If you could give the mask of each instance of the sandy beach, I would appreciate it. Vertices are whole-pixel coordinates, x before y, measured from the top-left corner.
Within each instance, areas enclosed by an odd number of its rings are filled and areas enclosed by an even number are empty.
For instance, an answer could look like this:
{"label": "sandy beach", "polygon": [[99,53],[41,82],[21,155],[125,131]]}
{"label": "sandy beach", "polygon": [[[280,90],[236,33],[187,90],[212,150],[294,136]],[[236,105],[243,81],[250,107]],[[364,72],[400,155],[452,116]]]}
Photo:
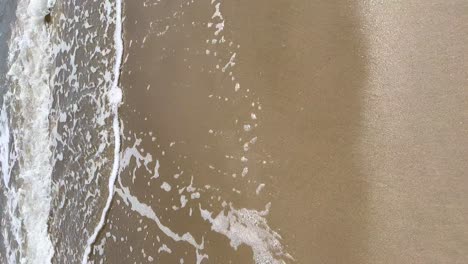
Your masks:
{"label": "sandy beach", "polygon": [[[124,104],[120,109],[122,124],[124,163],[117,186],[117,194],[109,215],[108,223],[98,240],[93,257],[97,263],[149,263],[229,263],[267,263],[256,257],[267,253],[286,263],[467,263],[468,243],[468,70],[466,58],[468,51],[467,4],[463,1],[410,1],[404,2],[273,0],[245,1],[164,1],[124,2],[124,38],[125,50],[121,81],[124,92]],[[238,237],[211,222],[219,212],[238,212],[237,218],[254,220],[250,230],[257,236],[270,239],[271,243],[259,244],[245,232]],[[194,240],[174,237],[188,233]]]}

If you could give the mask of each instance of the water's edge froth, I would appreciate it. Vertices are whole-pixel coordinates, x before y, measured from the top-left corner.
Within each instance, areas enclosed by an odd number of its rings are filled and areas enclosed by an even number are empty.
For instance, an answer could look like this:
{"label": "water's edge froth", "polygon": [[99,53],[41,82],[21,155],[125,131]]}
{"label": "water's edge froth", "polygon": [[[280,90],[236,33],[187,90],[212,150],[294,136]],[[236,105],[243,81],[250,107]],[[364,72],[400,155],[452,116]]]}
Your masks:
{"label": "water's edge froth", "polygon": [[100,231],[104,226],[106,219],[114,194],[114,186],[119,171],[120,145],[120,128],[119,123],[118,108],[122,100],[122,91],[119,87],[120,69],[122,61],[123,53],[122,24],[122,4],[121,0],[116,0],[115,5],[115,28],[113,36],[114,37],[115,57],[115,63],[113,71],[113,81],[112,86],[108,94],[108,98],[112,108],[113,116],[114,149],[114,160],[108,186],[108,197],[105,205],[102,211],[100,219],[94,230],[93,234],[89,237],[82,260],[82,264],[88,263],[88,259],[93,246]]}
{"label": "water's edge froth", "polygon": [[[50,30],[44,21],[44,17],[53,5],[53,1],[43,0],[23,0],[18,2],[16,15],[17,17],[10,42],[9,63],[10,67],[8,73],[11,85],[5,97],[6,101],[11,108],[10,114],[6,114],[7,108],[2,109],[2,120],[8,117],[16,121],[10,121],[11,127],[5,131],[12,131],[14,150],[18,156],[8,156],[11,150],[2,149],[2,168],[4,183],[8,189],[7,194],[8,214],[13,241],[17,244],[17,248],[11,247],[7,249],[9,263],[50,263],[54,253],[48,230],[48,222],[51,198],[51,187],[52,157],[49,124],[49,116],[52,102],[50,80],[50,72],[52,60]],[[6,133],[1,138],[6,141],[5,146],[10,146],[9,137]],[[16,163],[18,167],[18,172],[12,175],[11,168]]]}

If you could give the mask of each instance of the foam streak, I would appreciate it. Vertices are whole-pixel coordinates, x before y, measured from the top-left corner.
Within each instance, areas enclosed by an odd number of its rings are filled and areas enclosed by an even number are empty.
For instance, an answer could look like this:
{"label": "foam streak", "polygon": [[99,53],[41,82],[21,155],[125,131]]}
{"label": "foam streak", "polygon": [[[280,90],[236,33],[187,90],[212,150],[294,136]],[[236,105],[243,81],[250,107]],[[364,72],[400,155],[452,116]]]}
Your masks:
{"label": "foam streak", "polygon": [[122,26],[122,4],[121,0],[116,0],[115,5],[115,29],[114,33],[115,57],[115,63],[113,72],[114,76],[113,83],[108,95],[111,105],[113,113],[113,130],[115,142],[114,143],[114,160],[111,174],[109,178],[108,189],[108,197],[97,226],[95,228],[93,234],[89,237],[82,261],[82,264],[88,263],[88,259],[93,246],[100,231],[104,227],[108,212],[115,193],[114,188],[115,182],[119,171],[120,155],[120,134],[118,108],[122,100],[122,90],[118,87],[120,74],[120,69],[122,61],[123,51]]}

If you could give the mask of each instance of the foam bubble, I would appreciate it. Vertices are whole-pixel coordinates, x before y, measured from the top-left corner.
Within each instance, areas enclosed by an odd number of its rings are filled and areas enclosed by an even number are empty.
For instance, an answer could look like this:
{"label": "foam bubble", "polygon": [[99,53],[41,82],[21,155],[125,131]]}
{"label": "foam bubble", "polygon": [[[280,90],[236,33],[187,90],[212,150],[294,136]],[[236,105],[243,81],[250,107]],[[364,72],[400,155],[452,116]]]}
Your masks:
{"label": "foam bubble", "polygon": [[117,105],[121,103],[123,95],[122,94],[122,90],[118,87],[114,87],[109,91],[108,98],[109,96],[109,101],[111,105]]}
{"label": "foam bubble", "polygon": [[171,191],[171,185],[166,182],[163,182],[161,186],[161,189],[165,190],[167,192]]}

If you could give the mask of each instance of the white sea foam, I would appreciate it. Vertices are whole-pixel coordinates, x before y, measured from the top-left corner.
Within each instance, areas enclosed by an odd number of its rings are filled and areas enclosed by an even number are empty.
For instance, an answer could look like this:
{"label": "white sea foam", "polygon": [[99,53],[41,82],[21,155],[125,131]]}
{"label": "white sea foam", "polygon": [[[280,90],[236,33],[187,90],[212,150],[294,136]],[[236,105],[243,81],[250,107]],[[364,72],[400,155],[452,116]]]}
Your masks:
{"label": "white sea foam", "polygon": [[166,182],[163,182],[161,186],[161,189],[165,190],[167,192],[171,191],[171,187],[172,189],[171,185]]}
{"label": "white sea foam", "polygon": [[22,236],[21,221],[20,217],[16,213],[18,206],[18,193],[16,189],[9,187],[10,178],[11,174],[10,167],[11,158],[14,159],[14,155],[10,156],[10,134],[9,121],[6,107],[6,103],[8,100],[8,95],[4,96],[4,101],[0,115],[0,163],[3,179],[5,189],[2,191],[6,198],[6,203],[4,208],[2,208],[4,216],[3,222],[4,221],[9,223],[1,230],[4,241],[6,259],[7,263],[17,263],[16,252],[21,251],[22,247],[22,244],[18,245],[18,249],[14,247],[10,241],[16,241],[18,242],[23,240]]}
{"label": "white sea foam", "polygon": [[8,264],[18,263],[17,257],[17,253],[21,255],[22,247],[21,243],[17,248],[9,241],[22,241],[22,233],[21,222],[20,218],[16,216],[15,212],[18,207],[18,196],[16,191],[12,189],[8,189],[5,194],[7,199],[5,208],[2,208],[4,214],[6,219],[8,219],[8,231],[5,227],[2,231],[2,235],[5,242],[5,251],[6,259]]}
{"label": "white sea foam", "polygon": [[6,188],[8,188],[10,177],[9,154],[10,150],[9,148],[10,140],[10,136],[9,121],[7,113],[5,107],[5,103],[4,103],[0,113],[0,163],[3,181]]}
{"label": "white sea foam", "polygon": [[[108,94],[113,113],[113,118],[114,148],[114,161],[108,185],[108,198],[101,214],[100,220],[94,230],[93,234],[88,238],[82,261],[82,264],[88,263],[89,254],[90,254],[93,246],[100,231],[104,226],[106,219],[114,194],[114,186],[119,171],[120,155],[120,130],[118,112],[118,108],[122,100],[122,90],[118,87],[119,83],[120,71],[123,55],[122,23],[122,4],[121,0],[116,0],[115,5],[115,28],[113,38],[114,36],[115,58],[115,64],[113,70],[113,81],[112,86]],[[107,6],[108,19],[110,19],[110,11],[111,7]]]}
{"label": "white sea foam", "polygon": [[154,211],[150,206],[144,203],[139,201],[137,197],[133,196],[130,192],[129,188],[125,187],[119,182],[121,187],[115,190],[119,194],[126,204],[130,206],[132,210],[138,212],[140,215],[152,220],[156,223],[158,227],[164,234],[172,239],[177,242],[185,242],[189,244],[195,248],[196,252],[196,263],[198,264],[202,263],[203,259],[208,258],[208,256],[199,252],[204,249],[204,242],[197,243],[193,236],[189,233],[185,233],[182,235],[177,234],[168,227],[162,224],[159,218]]}
{"label": "white sea foam", "polygon": [[253,252],[253,257],[256,264],[278,264],[285,263],[284,258],[293,259],[290,255],[284,252],[280,240],[280,235],[270,229],[264,217],[268,214],[270,205],[269,203],[264,211],[249,210],[244,208],[240,209],[235,209],[231,205],[226,215],[222,210],[217,216],[213,217],[211,212],[205,209],[200,208],[201,215],[203,219],[211,223],[211,229],[214,231],[224,235],[230,239],[230,244],[235,250],[242,244],[250,246]]}
{"label": "white sea foam", "polygon": [[[196,255],[196,263],[199,264],[209,256],[200,252],[204,249],[204,242],[198,243],[190,233],[185,233],[180,235],[173,231],[162,223],[155,211],[148,205],[140,201],[136,196],[132,195],[128,187],[124,187],[119,176],[118,181],[119,187],[115,189],[115,192],[122,198],[124,203],[130,207],[130,209],[147,218],[155,222],[158,227],[164,234],[172,239],[176,242],[185,242],[194,247]],[[128,147],[122,151],[121,156],[120,170],[122,171],[128,167],[133,160],[137,168],[144,166],[149,173],[159,176],[159,160],[155,161],[154,171],[149,170],[149,163],[152,162],[152,157],[148,152],[145,156],[141,153],[138,147],[143,140],[135,136],[135,141],[133,145]],[[170,191],[172,187],[167,182],[163,182],[161,188],[167,191]],[[193,179],[192,177],[191,185],[186,188],[192,192],[196,189],[192,187]],[[135,171],[133,171],[133,177],[135,177]],[[182,197],[186,198],[183,194]],[[151,178],[155,178],[153,175]]]}
{"label": "white sea foam", "polygon": [[256,190],[256,194],[259,195],[262,190],[265,186],[265,185],[266,184],[262,183],[260,184],[259,184]]}
{"label": "white sea foam", "polygon": [[[9,59],[10,67],[8,74],[15,88],[10,88],[11,98],[19,111],[15,112],[19,119],[16,126],[12,128],[16,149],[20,157],[18,169],[18,186],[12,187],[7,196],[11,220],[10,227],[18,245],[19,261],[10,255],[9,261],[13,263],[33,263],[42,264],[50,263],[54,253],[48,232],[48,218],[50,209],[51,175],[52,170],[49,128],[49,115],[51,103],[50,76],[49,71],[52,61],[50,48],[51,44],[49,31],[44,22],[44,17],[54,2],[45,0],[20,0],[17,6],[17,18],[15,26],[12,31]],[[10,181],[9,165],[10,160],[8,147],[3,144],[8,144],[9,136],[5,132],[2,136],[2,170],[5,184]],[[2,132],[9,130],[3,122]],[[7,117],[3,110],[2,117],[2,123]],[[25,232],[18,226],[20,222]]]}

